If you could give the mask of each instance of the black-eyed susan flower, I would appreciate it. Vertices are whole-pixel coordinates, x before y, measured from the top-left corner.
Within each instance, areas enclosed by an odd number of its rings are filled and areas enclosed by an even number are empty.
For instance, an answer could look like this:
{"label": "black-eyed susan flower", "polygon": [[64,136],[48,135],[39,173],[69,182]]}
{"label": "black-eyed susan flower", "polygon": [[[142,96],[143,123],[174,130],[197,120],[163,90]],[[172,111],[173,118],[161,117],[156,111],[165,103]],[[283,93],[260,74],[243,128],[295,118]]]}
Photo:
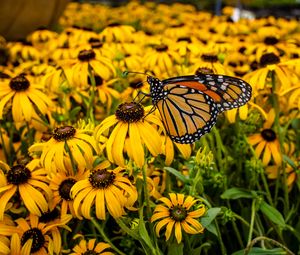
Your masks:
{"label": "black-eyed susan flower", "polygon": [[114,218],[118,218],[125,214],[125,208],[132,208],[137,199],[137,192],[136,188],[124,174],[125,172],[123,168],[119,167],[112,170],[107,169],[105,165],[101,165],[90,170],[89,177],[83,180],[77,181],[71,189],[71,196],[74,200],[73,204],[76,216],[80,219],[83,217],[89,219],[94,215],[99,219],[105,220],[107,212]]}
{"label": "black-eyed susan flower", "polygon": [[151,222],[158,221],[155,226],[156,234],[159,238],[161,229],[165,226],[166,228],[165,235],[167,242],[170,238],[172,233],[174,234],[178,244],[182,242],[182,230],[189,234],[196,234],[203,233],[204,227],[199,223],[198,219],[204,215],[206,210],[203,204],[196,204],[200,201],[190,196],[185,196],[184,194],[180,194],[170,193],[169,196],[171,198],[163,197],[158,200],[164,203],[160,204],[155,207],[153,214],[151,218]]}
{"label": "black-eyed susan flower", "polygon": [[45,115],[52,104],[52,102],[47,95],[43,92],[43,88],[41,85],[32,83],[30,81],[25,75],[19,75],[7,81],[1,82],[0,87],[0,119],[4,119],[4,109],[11,101],[11,109],[8,111],[11,111],[13,118],[14,122],[20,122],[24,121],[29,122],[31,121],[33,116],[33,112],[39,113]]}
{"label": "black-eyed susan flower", "polygon": [[284,91],[289,90],[294,83],[298,82],[298,77],[296,73],[293,69],[292,65],[294,62],[294,67],[297,63],[297,60],[285,61],[281,61],[280,57],[273,53],[266,53],[261,56],[259,63],[260,68],[256,70],[245,75],[243,78],[250,83],[254,90],[257,91],[267,88],[272,88],[271,77],[270,73],[272,72],[274,73],[274,77],[276,81],[276,91],[273,93],[284,93]]}
{"label": "black-eyed susan flower", "polygon": [[1,162],[0,182],[2,183],[0,190],[0,220],[3,220],[4,213],[10,200],[12,200],[13,196],[19,194],[21,200],[24,204],[28,211],[36,215],[41,216],[41,212],[46,212],[49,208],[49,203],[52,197],[52,192],[48,185],[48,181],[45,170],[39,166],[38,160],[31,160],[28,164],[24,165],[20,164],[9,167],[5,162]]}
{"label": "black-eyed susan flower", "polygon": [[49,173],[53,171],[56,172],[63,171],[67,171],[66,168],[65,158],[71,159],[78,167],[83,168],[89,168],[92,166],[94,153],[97,153],[99,149],[95,139],[93,136],[92,131],[85,128],[81,129],[72,126],[66,125],[64,126],[57,127],[53,130],[52,137],[47,141],[33,144],[29,149],[29,153],[41,153],[40,157],[40,161],[42,165]]}
{"label": "black-eyed susan flower", "polygon": [[171,49],[167,44],[161,43],[162,44],[157,44],[152,48],[154,49],[150,50],[145,54],[144,59],[143,65],[146,70],[150,70],[158,77],[165,73],[167,73],[170,77],[174,71],[174,64],[182,63],[184,59],[180,56],[178,52]]}
{"label": "black-eyed susan flower", "polygon": [[88,254],[107,255],[111,255],[115,254],[109,251],[110,245],[106,243],[102,242],[97,242],[97,240],[96,239],[92,239],[88,240],[83,239],[75,246],[74,246],[70,255],[77,255]]}
{"label": "black-eyed susan flower", "polygon": [[248,140],[249,144],[255,147],[255,152],[257,156],[257,157],[262,158],[263,165],[268,165],[272,158],[276,165],[280,165],[282,161],[282,155],[280,152],[280,146],[278,138],[276,133],[272,127],[274,122],[275,117],[275,113],[274,109],[271,109],[268,114],[267,118],[263,125],[263,129],[258,133],[252,135],[248,137]]}
{"label": "black-eyed susan flower", "polygon": [[127,25],[123,25],[117,22],[111,22],[100,34],[100,38],[102,41],[109,42],[129,42],[132,40],[134,32],[135,32],[135,28],[131,26]]}
{"label": "black-eyed susan flower", "polygon": [[87,178],[89,173],[89,172],[84,169],[78,168],[76,172],[73,171],[70,160],[68,161],[67,172],[63,172],[61,171],[57,173],[53,173],[49,175],[50,182],[49,186],[53,193],[53,198],[51,208],[60,208],[61,215],[65,215],[71,213],[73,217],[76,217],[73,206],[73,199],[70,193],[72,187],[79,181]]}
{"label": "black-eyed susan flower", "polygon": [[38,216],[30,214],[28,219],[20,218],[16,220],[17,226],[14,232],[18,234],[16,238],[16,244],[20,249],[18,254],[28,254],[39,255],[56,254],[60,254],[62,248],[61,246],[62,242],[59,227],[65,227],[69,219],[63,221],[51,223],[45,223],[41,222]]}
{"label": "black-eyed susan flower", "polygon": [[71,68],[72,73],[69,81],[75,85],[83,88],[87,87],[88,82],[88,78],[92,75],[97,75],[101,77],[105,80],[108,80],[114,77],[116,74],[115,68],[112,63],[110,59],[103,56],[97,56],[95,52],[91,48],[86,50],[81,50],[78,54],[77,59],[66,60],[61,63],[64,70],[66,68]]}
{"label": "black-eyed susan flower", "polygon": [[128,156],[135,162],[138,167],[143,167],[145,162],[145,156],[146,154],[144,146],[153,156],[157,156],[161,151],[162,142],[159,131],[157,127],[162,127],[162,124],[158,117],[153,114],[148,114],[151,107],[145,110],[141,104],[134,102],[129,103],[123,103],[119,105],[114,115],[110,116],[105,119],[96,127],[95,132],[97,140],[100,140],[101,136],[107,136],[108,138],[105,144],[105,148],[108,159],[120,166],[125,167],[125,161],[124,152],[127,152]]}

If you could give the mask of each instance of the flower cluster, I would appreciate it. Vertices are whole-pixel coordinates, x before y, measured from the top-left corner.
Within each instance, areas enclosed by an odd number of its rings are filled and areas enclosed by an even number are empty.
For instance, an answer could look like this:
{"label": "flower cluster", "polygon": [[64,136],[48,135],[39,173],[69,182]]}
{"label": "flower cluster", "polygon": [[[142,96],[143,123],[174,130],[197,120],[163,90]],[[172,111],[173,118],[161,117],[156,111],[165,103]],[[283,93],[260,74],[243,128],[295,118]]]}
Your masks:
{"label": "flower cluster", "polygon": [[[225,8],[222,16],[196,10],[194,6],[176,3],[171,5],[132,1],[126,5],[114,8],[98,4],[70,3],[59,21],[60,32],[39,29],[30,34],[24,41],[0,43],[9,57],[0,66],[0,254],[172,254],[198,254],[202,251],[211,254],[225,254],[252,247],[256,242],[254,237],[263,236],[270,241],[269,249],[275,244],[288,244],[293,251],[297,251],[300,234],[298,220],[299,169],[300,149],[299,139],[300,99],[300,27],[297,20],[271,17],[256,19],[241,19],[234,23],[230,17],[232,8]],[[194,144],[178,144],[171,140],[160,115],[148,96],[150,91],[144,72],[161,79],[185,75],[214,74],[233,76],[247,81],[252,86],[253,96],[248,104],[221,114],[215,128]],[[287,237],[282,235],[282,229],[291,231]],[[232,244],[233,235],[239,242]],[[244,228],[237,226],[238,219]],[[125,78],[124,71],[129,71]]]}

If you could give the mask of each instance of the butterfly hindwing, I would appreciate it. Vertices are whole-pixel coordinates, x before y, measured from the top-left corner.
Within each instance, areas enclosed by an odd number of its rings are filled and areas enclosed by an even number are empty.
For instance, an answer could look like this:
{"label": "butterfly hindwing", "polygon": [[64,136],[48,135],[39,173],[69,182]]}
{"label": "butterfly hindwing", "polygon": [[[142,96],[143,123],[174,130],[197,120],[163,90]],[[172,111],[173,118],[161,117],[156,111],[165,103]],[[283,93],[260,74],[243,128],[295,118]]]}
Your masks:
{"label": "butterfly hindwing", "polygon": [[215,123],[219,111],[212,99],[204,93],[184,86],[173,84],[169,84],[164,86],[165,97],[158,101],[157,105],[156,105],[161,115],[165,128],[172,140],[178,143],[192,143],[197,140],[203,135],[211,130]]}

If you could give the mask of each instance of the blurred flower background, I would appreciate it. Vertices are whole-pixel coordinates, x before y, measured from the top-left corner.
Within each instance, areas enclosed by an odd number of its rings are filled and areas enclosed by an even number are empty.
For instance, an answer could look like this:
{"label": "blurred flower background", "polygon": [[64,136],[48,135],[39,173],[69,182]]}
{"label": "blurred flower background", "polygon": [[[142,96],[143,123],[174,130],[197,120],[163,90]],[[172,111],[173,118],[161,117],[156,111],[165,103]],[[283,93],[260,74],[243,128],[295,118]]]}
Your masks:
{"label": "blurred flower background", "polygon": [[[13,9],[3,0],[1,9],[8,17],[0,27],[0,99],[0,254],[250,254],[300,254],[300,180],[300,27],[297,1],[192,1],[168,1],[57,1],[51,15],[38,26],[32,14],[41,14],[28,3],[23,9],[17,0]],[[245,80],[252,86],[252,97],[248,104],[220,115],[214,128],[194,144],[177,144],[168,137],[160,116],[147,95],[150,91],[146,73],[161,79],[198,73],[228,75]],[[17,32],[17,22],[23,24],[23,32]],[[22,23],[24,15],[32,24]],[[27,9],[31,14],[24,14]]]}

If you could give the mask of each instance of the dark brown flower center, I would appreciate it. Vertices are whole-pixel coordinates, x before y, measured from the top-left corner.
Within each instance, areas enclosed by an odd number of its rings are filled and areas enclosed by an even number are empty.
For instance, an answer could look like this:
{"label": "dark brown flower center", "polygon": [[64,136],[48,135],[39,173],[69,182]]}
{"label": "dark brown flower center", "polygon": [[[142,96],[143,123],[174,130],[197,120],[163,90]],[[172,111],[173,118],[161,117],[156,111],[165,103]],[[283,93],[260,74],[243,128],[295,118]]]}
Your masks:
{"label": "dark brown flower center", "polygon": [[174,220],[178,222],[180,222],[186,219],[187,215],[187,210],[181,206],[180,205],[172,207],[169,211],[170,211],[170,217]]}
{"label": "dark brown flower center", "polygon": [[218,58],[217,55],[213,54],[203,54],[201,57],[201,59],[205,62],[209,62],[213,63],[218,62]]}
{"label": "dark brown flower center", "polygon": [[157,45],[155,46],[155,50],[158,52],[164,52],[168,50],[168,46],[164,44],[160,44],[162,45]]}
{"label": "dark brown flower center", "polygon": [[29,239],[32,239],[32,245],[30,254],[38,251],[44,246],[45,242],[45,238],[41,230],[37,228],[32,228],[28,230],[22,235],[21,242],[22,247]]}
{"label": "dark brown flower center", "polygon": [[85,255],[97,255],[100,254],[96,252],[91,250],[87,250],[87,251],[82,254]]}
{"label": "dark brown flower center", "polygon": [[103,46],[103,42],[100,41],[100,39],[92,37],[93,38],[88,39],[90,40],[88,41],[92,48],[101,48]]}
{"label": "dark brown flower center", "polygon": [[58,190],[59,194],[64,200],[68,201],[72,200],[71,196],[70,195],[70,191],[73,186],[76,182],[76,180],[72,178],[68,178],[61,182],[60,186],[59,184],[59,188]]}
{"label": "dark brown flower center", "polygon": [[276,37],[272,36],[267,36],[264,40],[264,44],[269,45],[274,45],[278,43],[279,41]]}
{"label": "dark brown flower center", "polygon": [[261,66],[265,66],[279,63],[280,62],[280,58],[276,55],[273,53],[265,53],[267,54],[263,54],[260,59],[260,64]]}
{"label": "dark brown flower center", "polygon": [[142,119],[144,115],[144,109],[141,104],[135,102],[132,102],[128,103],[123,103],[119,105],[115,113],[116,118],[121,121],[130,123],[131,122],[136,122]]}
{"label": "dark brown flower center", "polygon": [[115,174],[112,172],[110,172],[105,169],[100,169],[102,170],[95,170],[92,172],[91,173],[89,177],[89,181],[94,188],[104,189],[111,185],[114,181],[115,177]]}
{"label": "dark brown flower center", "polygon": [[177,28],[184,27],[185,24],[183,23],[177,23],[179,24],[174,24],[169,27],[173,27],[171,28]]}
{"label": "dark brown flower center", "polygon": [[0,71],[0,79],[8,79],[11,77],[9,75],[5,73]]}
{"label": "dark brown flower center", "polygon": [[117,22],[113,22],[109,24],[108,23],[108,27],[114,27],[121,26],[121,23]]}
{"label": "dark brown flower center", "polygon": [[134,89],[138,89],[142,87],[143,85],[143,81],[139,79],[138,79],[131,81],[129,85],[130,87]]}
{"label": "dark brown flower center", "polygon": [[54,129],[53,134],[53,138],[58,141],[64,141],[70,139],[75,136],[76,130],[74,127],[70,126],[61,126],[63,127],[58,127]]}
{"label": "dark brown flower center", "polygon": [[193,42],[192,41],[190,37],[179,37],[177,40],[177,42],[184,41],[189,43]]}
{"label": "dark brown flower center", "polygon": [[275,140],[276,140],[276,133],[271,129],[265,129],[261,131],[261,135],[265,141],[266,140],[267,142],[271,142]]}
{"label": "dark brown flower center", "polygon": [[30,170],[23,165],[19,164],[12,167],[11,168],[7,173],[7,182],[15,185],[19,185],[25,183],[31,178],[31,174]]}
{"label": "dark brown flower center", "polygon": [[204,74],[212,74],[215,72],[211,69],[206,67],[200,67],[196,70],[195,74],[197,75]]}
{"label": "dark brown flower center", "polygon": [[58,209],[56,208],[55,208],[51,211],[50,211],[43,213],[42,214],[39,219],[41,221],[39,222],[47,223],[54,220],[59,218],[60,214]]}
{"label": "dark brown flower center", "polygon": [[[101,86],[103,84],[103,80],[101,76],[97,75],[94,76],[94,77],[96,85],[97,86]],[[88,84],[91,85],[92,85],[92,82],[90,76],[88,76]]]}
{"label": "dark brown flower center", "polygon": [[23,75],[19,75],[11,79],[9,85],[12,90],[19,91],[25,91],[29,88],[30,84],[29,80]]}
{"label": "dark brown flower center", "polygon": [[95,58],[96,56],[95,52],[94,51],[90,49],[91,50],[81,50],[78,55],[78,58],[79,60],[84,62],[85,61],[89,61]]}

